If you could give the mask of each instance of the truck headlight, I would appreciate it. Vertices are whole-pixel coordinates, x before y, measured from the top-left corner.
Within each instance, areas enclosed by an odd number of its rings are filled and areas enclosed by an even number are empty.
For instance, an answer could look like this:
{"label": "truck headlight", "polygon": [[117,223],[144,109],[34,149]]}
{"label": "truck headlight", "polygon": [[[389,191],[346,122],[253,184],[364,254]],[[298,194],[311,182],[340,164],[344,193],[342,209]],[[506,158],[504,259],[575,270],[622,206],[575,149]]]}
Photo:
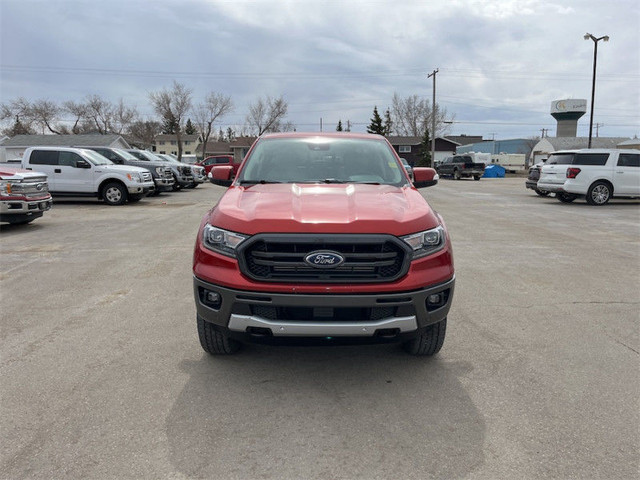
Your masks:
{"label": "truck headlight", "polygon": [[163,175],[164,177],[164,171],[165,173],[164,167],[156,167],[155,170],[158,176],[162,177]]}
{"label": "truck headlight", "polygon": [[203,235],[202,240],[205,247],[213,251],[235,258],[236,256],[235,250],[241,242],[248,238],[248,236],[228,231],[206,224],[203,230]]}
{"label": "truck headlight", "polygon": [[15,187],[12,185],[14,185],[21,182],[1,181],[0,182],[0,194],[7,196],[16,195],[20,195],[20,187],[17,188],[18,192],[14,191]]}
{"label": "truck headlight", "polygon": [[441,225],[432,229],[414,234],[401,237],[413,250],[413,258],[416,259],[436,252],[440,250],[445,246],[446,240],[446,234],[444,229]]}

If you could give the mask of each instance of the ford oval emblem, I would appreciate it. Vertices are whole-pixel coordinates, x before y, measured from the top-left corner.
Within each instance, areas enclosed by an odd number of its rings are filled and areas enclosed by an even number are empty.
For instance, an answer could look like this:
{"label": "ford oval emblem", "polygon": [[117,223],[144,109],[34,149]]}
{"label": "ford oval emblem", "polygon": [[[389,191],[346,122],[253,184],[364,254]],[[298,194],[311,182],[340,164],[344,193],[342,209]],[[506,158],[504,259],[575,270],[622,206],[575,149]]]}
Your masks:
{"label": "ford oval emblem", "polygon": [[346,260],[341,255],[335,252],[327,251],[317,251],[313,252],[305,257],[305,262],[310,265],[317,268],[334,268],[342,264]]}

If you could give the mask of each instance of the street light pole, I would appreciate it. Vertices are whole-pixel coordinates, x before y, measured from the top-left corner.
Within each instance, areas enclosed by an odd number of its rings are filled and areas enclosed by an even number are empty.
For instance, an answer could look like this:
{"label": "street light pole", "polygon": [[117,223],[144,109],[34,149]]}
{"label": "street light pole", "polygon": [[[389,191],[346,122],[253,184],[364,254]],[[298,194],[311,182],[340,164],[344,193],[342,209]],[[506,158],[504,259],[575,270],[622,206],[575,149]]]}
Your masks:
{"label": "street light pole", "polygon": [[592,144],[592,133],[593,125],[594,107],[595,91],[596,75],[597,53],[597,48],[599,40],[609,41],[609,36],[604,36],[597,38],[593,35],[589,33],[584,34],[584,39],[587,40],[591,39],[594,43],[594,55],[593,64],[592,87],[591,101],[590,116],[589,135],[588,144],[588,148],[591,148]]}

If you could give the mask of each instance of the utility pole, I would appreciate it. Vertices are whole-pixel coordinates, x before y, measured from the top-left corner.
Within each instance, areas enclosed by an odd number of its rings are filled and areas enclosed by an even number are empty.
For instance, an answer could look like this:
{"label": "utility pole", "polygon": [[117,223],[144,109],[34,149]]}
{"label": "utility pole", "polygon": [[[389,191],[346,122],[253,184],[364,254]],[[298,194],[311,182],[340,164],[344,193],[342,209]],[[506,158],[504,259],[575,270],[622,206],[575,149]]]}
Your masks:
{"label": "utility pole", "polygon": [[323,120],[321,116],[320,118],[320,132],[324,131],[323,130]]}
{"label": "utility pole", "polygon": [[600,137],[599,136],[599,127],[605,126],[603,125],[605,124],[597,123],[595,124],[596,132],[596,138]]}
{"label": "utility pole", "polygon": [[431,135],[432,139],[431,144],[431,153],[430,166],[433,167],[435,160],[435,135],[436,113],[436,75],[440,69],[435,69],[432,73],[428,75],[428,78],[433,77],[433,83],[432,106],[432,126]]}
{"label": "utility pole", "polygon": [[547,136],[546,134],[548,131],[548,129],[542,128],[541,131],[542,133],[541,138],[545,138]]}

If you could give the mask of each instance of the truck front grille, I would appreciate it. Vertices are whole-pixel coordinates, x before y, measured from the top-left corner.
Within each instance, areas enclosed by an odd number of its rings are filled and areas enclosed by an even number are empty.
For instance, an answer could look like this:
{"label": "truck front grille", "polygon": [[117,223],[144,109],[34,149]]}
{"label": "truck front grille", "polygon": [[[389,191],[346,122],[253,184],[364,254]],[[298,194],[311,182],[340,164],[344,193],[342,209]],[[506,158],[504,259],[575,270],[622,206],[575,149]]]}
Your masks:
{"label": "truck front grille", "polygon": [[[351,283],[386,282],[395,280],[406,274],[409,267],[411,252],[409,246],[394,236],[388,235],[337,235],[293,234],[259,234],[252,237],[240,246],[238,255],[241,271],[255,280],[310,283]],[[311,265],[304,260],[313,252],[330,252],[341,256],[345,261],[336,267],[324,268]]]}
{"label": "truck front grille", "polygon": [[23,195],[28,198],[38,198],[48,193],[48,185],[46,175],[41,177],[32,177],[27,181],[12,183],[11,185],[12,189],[12,193]]}
{"label": "truck front grille", "polygon": [[148,182],[152,181],[152,174],[148,171],[144,171],[146,172],[142,172],[142,177],[144,182]]}

